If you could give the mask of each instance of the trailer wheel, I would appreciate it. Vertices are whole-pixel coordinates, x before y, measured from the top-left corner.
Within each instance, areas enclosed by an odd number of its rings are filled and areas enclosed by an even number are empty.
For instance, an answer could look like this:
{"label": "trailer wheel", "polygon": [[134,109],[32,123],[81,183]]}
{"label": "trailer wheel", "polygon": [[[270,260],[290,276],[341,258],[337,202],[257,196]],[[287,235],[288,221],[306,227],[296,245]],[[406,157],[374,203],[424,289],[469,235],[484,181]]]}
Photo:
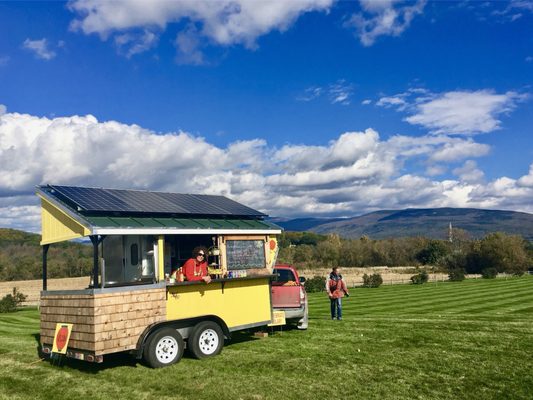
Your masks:
{"label": "trailer wheel", "polygon": [[195,326],[191,335],[188,340],[188,346],[193,356],[199,359],[215,356],[221,352],[224,342],[224,338],[222,329],[217,323],[210,321],[204,321]]}
{"label": "trailer wheel", "polygon": [[159,368],[171,365],[179,361],[183,355],[184,349],[184,342],[182,337],[178,331],[172,328],[167,327],[165,328],[160,328],[151,335],[147,344],[144,350],[144,360],[153,368]]}

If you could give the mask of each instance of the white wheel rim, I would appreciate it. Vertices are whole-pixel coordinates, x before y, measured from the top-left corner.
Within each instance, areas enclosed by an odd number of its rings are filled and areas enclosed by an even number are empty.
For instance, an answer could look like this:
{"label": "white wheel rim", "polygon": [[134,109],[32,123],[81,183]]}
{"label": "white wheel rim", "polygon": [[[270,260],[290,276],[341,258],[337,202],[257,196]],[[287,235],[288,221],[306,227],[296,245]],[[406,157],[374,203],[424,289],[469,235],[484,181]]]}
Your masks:
{"label": "white wheel rim", "polygon": [[205,329],[201,334],[199,340],[199,347],[201,352],[206,355],[210,355],[214,353],[217,349],[219,344],[219,337],[216,331],[212,329]]}
{"label": "white wheel rim", "polygon": [[157,343],[155,351],[156,357],[158,361],[164,364],[168,364],[175,360],[178,354],[179,348],[178,342],[174,337],[170,336],[165,336],[160,339]]}

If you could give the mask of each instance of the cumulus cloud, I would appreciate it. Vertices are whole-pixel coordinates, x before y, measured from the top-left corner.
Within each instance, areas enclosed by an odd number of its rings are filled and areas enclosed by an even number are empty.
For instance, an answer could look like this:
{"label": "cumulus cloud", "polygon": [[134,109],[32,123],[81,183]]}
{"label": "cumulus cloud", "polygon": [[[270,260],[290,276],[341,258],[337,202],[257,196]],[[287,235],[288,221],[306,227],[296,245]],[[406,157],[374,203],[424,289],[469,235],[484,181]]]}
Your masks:
{"label": "cumulus cloud", "polygon": [[521,177],[518,181],[518,183],[521,187],[522,186],[533,188],[533,163],[532,163],[529,168],[529,172],[528,175],[525,175]]}
{"label": "cumulus cloud", "polygon": [[377,106],[397,109],[395,110],[412,114],[405,118],[408,123],[421,126],[428,129],[434,134],[459,135],[471,135],[491,132],[500,128],[501,121],[500,117],[509,113],[514,110],[518,102],[524,101],[529,96],[512,91],[504,93],[496,93],[489,89],[474,91],[454,91],[437,94],[431,93],[424,89],[410,89],[409,91],[391,96],[382,97],[376,102]]}
{"label": "cumulus cloud", "polygon": [[56,57],[56,52],[50,48],[52,47],[46,38],[38,40],[30,40],[28,37],[23,43],[23,48],[24,48],[34,53],[37,58],[42,59],[48,61]]}
{"label": "cumulus cloud", "polygon": [[459,177],[463,182],[473,183],[481,181],[484,177],[484,172],[477,168],[477,163],[472,160],[467,160],[464,165],[460,167],[453,170],[453,173]]}
{"label": "cumulus cloud", "polygon": [[422,14],[424,8],[426,4],[426,0],[419,0],[413,4],[407,4],[394,0],[360,0],[362,12],[354,14],[344,23],[344,27],[354,30],[359,38],[363,46],[372,46],[379,36],[400,36],[410,25],[415,16]]}
{"label": "cumulus cloud", "polygon": [[[530,199],[533,194],[533,164],[528,175],[516,180],[504,177],[483,184],[483,174],[472,159],[487,153],[489,147],[464,138],[430,135],[419,137],[396,135],[384,141],[374,129],[344,133],[324,145],[287,144],[279,148],[271,146],[263,139],[237,141],[224,147],[215,146],[204,139],[181,131],[159,134],[136,125],[128,125],[113,121],[102,122],[91,116],[47,118],[15,113],[4,113],[0,118],[0,225],[39,231],[39,217],[36,199],[32,194],[35,185],[50,183],[101,187],[128,188],[225,195],[274,216],[302,216],[306,215],[343,216],[385,208],[458,206],[511,208],[526,211],[533,211]],[[404,164],[413,160],[427,164],[427,176],[405,172]],[[452,169],[457,179],[440,181],[431,177],[446,172],[445,165]]]}
{"label": "cumulus cloud", "polygon": [[304,13],[315,11],[328,11],[333,0],[262,1],[246,0],[231,0],[211,1],[207,0],[189,1],[117,1],[95,0],[76,0],[69,3],[69,9],[78,16],[71,24],[71,28],[86,34],[98,34],[104,40],[115,33],[139,29],[146,29],[152,32],[165,29],[168,24],[186,21],[195,25],[193,30],[189,24],[183,32],[177,33],[176,44],[179,51],[178,59],[184,62],[189,58],[193,64],[199,62],[200,45],[202,40],[224,46],[239,44],[251,49],[256,47],[257,38],[274,30],[284,32]]}

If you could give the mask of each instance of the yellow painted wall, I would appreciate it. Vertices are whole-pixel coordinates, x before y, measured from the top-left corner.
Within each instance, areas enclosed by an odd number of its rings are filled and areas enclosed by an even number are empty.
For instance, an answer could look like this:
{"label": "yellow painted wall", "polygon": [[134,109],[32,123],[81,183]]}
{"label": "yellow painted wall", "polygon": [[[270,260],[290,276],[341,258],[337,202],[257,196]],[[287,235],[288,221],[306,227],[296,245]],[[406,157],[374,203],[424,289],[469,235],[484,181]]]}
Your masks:
{"label": "yellow painted wall", "polygon": [[76,221],[43,198],[41,198],[41,209],[42,231],[42,236],[41,245],[59,242],[82,237],[90,235],[90,230]]}
{"label": "yellow painted wall", "polygon": [[262,322],[271,321],[271,307],[269,277],[258,277],[257,279],[225,281],[223,290],[221,282],[205,283],[181,286],[168,286],[167,320],[197,317],[205,315],[215,315],[221,318],[226,324],[230,328]]}

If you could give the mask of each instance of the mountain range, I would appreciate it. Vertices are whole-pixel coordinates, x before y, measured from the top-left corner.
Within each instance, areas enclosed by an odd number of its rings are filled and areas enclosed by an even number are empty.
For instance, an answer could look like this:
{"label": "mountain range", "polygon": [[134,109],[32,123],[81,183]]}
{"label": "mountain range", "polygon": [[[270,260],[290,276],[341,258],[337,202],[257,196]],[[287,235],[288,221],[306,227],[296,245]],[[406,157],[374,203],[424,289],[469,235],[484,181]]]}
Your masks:
{"label": "mountain range", "polygon": [[533,241],[533,214],[521,212],[464,208],[430,208],[425,209],[382,210],[351,218],[304,218],[288,219],[274,218],[270,220],[288,231],[310,231],[322,234],[336,233],[345,238],[358,238],[365,235],[373,239],[381,239],[398,237],[421,236],[439,239],[448,238],[449,226],[451,222],[452,228],[458,228],[468,232],[471,237],[482,237],[489,233],[498,231],[522,236],[529,241]]}

